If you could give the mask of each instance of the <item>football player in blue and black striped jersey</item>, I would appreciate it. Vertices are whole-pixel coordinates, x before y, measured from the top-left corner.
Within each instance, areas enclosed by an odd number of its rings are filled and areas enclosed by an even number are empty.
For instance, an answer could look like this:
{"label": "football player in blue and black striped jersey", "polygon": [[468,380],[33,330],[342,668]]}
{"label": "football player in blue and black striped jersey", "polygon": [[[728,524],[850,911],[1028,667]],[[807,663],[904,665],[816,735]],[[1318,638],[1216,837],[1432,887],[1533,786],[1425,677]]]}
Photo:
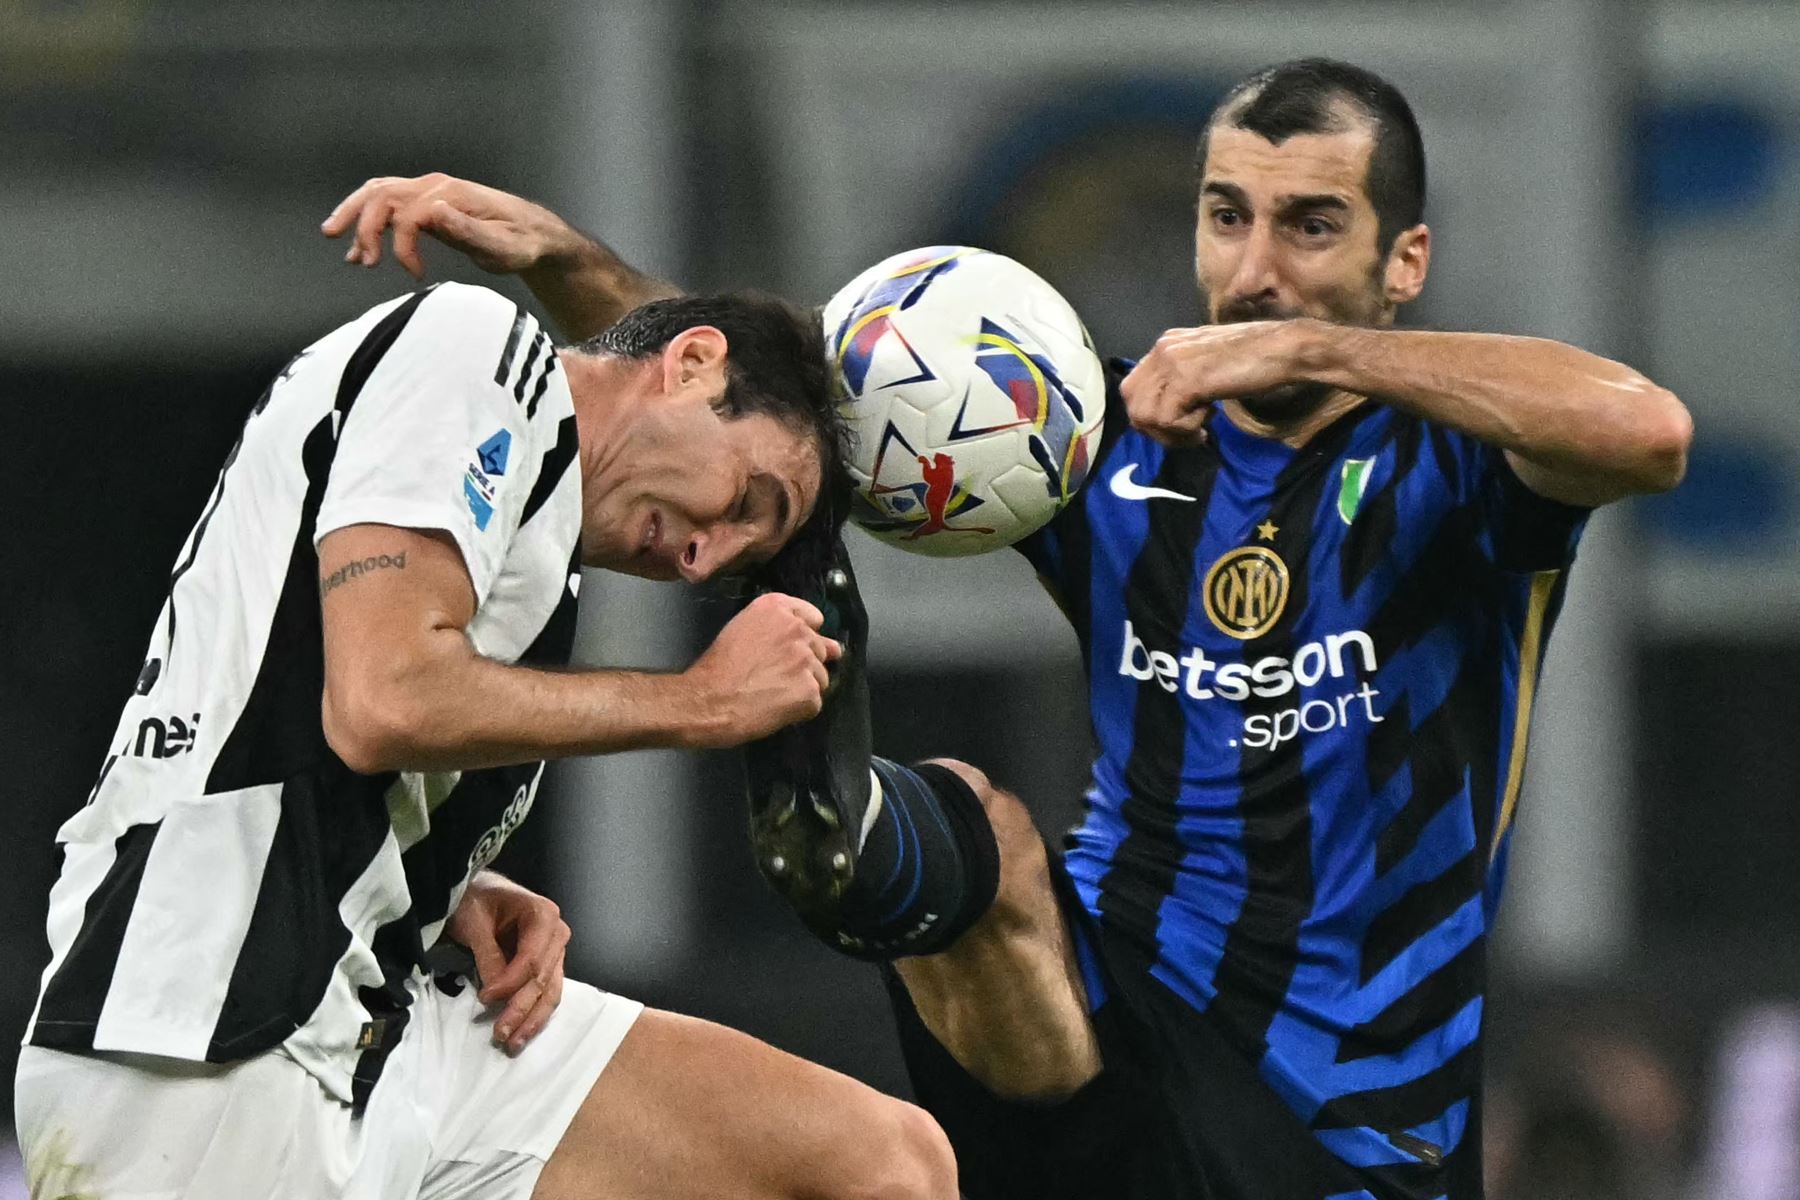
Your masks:
{"label": "football player in blue and black striped jersey", "polygon": [[[847,571],[817,573],[814,591],[852,647],[822,718],[750,754],[754,824],[762,868],[831,945],[887,963],[917,1094],[952,1136],[967,1196],[1371,1200],[1481,1197],[1480,1096],[1486,954],[1517,809],[1535,684],[1585,518],[1595,506],[1680,480],[1692,426],[1679,400],[1631,369],[1552,340],[1394,329],[1397,311],[1422,292],[1430,259],[1422,140],[1407,102],[1390,84],[1352,65],[1308,59],[1258,71],[1225,96],[1201,137],[1196,266],[1210,324],[1166,333],[1137,365],[1117,363],[1103,450],[1086,491],[1023,548],[1070,615],[1083,647],[1097,747],[1085,818],[1061,853],[1046,850],[1022,804],[965,763],[871,764],[857,645],[863,621]],[[538,209],[508,210],[444,180],[394,181],[393,222],[514,268],[567,263],[533,285],[566,325],[601,320],[645,280]],[[362,233],[366,258],[385,221]]]}

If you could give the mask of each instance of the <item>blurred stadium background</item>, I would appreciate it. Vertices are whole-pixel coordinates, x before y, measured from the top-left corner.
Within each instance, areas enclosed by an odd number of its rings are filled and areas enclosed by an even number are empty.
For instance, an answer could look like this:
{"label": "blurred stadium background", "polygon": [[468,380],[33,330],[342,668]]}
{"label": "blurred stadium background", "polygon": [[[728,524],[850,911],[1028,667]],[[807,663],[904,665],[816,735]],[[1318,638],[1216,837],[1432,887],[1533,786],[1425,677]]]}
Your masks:
{"label": "blurred stadium background", "polygon": [[[694,286],[754,284],[816,302],[876,258],[917,243],[967,241],[1019,256],[1067,292],[1108,353],[1132,354],[1198,313],[1191,273],[1192,142],[1222,87],[1255,65],[1313,52],[1351,59],[1389,75],[1415,102],[1431,156],[1436,270],[1411,323],[1544,334],[1627,359],[1682,395],[1699,426],[1690,477],[1677,493],[1608,511],[1593,523],[1548,666],[1489,1017],[1495,1197],[1800,1199],[1800,408],[1800,3],[1537,0],[1141,4],[615,0],[603,3],[0,0],[0,395],[8,437],[0,718],[10,865],[0,885],[0,1068],[6,1076],[46,953],[42,923],[58,825],[84,799],[134,675],[175,554],[252,399],[294,349],[410,283],[395,267],[353,272],[315,227],[341,196],[370,175],[446,170],[531,195],[606,238],[633,260]],[[732,760],[647,754],[568,764],[498,865],[557,898],[575,929],[570,972],[659,1004],[714,1017],[904,1094],[878,975],[811,944],[749,869]],[[1086,768],[1085,708],[1072,636],[1012,555],[952,564],[907,559],[859,537],[855,551],[874,615],[878,741],[887,754],[967,756],[1023,794],[1052,834],[1073,819]],[[584,661],[681,666],[724,617],[722,602],[599,577],[584,592]],[[434,277],[491,280],[428,246]],[[12,1159],[0,1196],[24,1195]]]}

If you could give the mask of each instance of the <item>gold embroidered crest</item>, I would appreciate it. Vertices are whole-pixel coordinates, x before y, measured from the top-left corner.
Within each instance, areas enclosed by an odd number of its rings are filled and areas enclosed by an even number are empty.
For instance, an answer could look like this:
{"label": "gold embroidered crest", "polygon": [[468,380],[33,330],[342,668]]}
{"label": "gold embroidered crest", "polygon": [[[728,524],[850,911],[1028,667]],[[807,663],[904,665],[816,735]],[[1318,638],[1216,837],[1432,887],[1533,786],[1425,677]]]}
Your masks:
{"label": "gold embroidered crest", "polygon": [[1251,545],[1238,548],[1222,556],[1209,570],[1203,583],[1203,601],[1207,615],[1218,629],[1234,639],[1247,640],[1260,636],[1273,627],[1284,611],[1289,589],[1289,573],[1286,564],[1271,547]]}

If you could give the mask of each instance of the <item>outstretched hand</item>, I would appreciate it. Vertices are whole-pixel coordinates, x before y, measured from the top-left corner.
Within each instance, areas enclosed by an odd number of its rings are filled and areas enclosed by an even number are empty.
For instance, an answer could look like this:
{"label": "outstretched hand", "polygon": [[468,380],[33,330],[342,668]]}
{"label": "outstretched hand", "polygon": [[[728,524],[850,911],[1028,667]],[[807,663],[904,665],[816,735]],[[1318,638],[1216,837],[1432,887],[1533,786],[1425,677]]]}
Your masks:
{"label": "outstretched hand", "polygon": [[571,933],[555,903],[491,871],[481,871],[470,880],[459,905],[447,923],[445,936],[467,947],[475,959],[481,985],[478,997],[485,1006],[504,1006],[494,1020],[493,1039],[515,1055],[544,1028],[563,996],[565,950]]}
{"label": "outstretched hand", "polygon": [[345,198],[321,225],[322,233],[331,238],[353,233],[344,261],[373,268],[381,259],[384,234],[391,229],[393,258],[416,278],[423,278],[426,269],[418,245],[422,232],[461,252],[484,271],[500,274],[520,273],[577,251],[584,242],[581,235],[550,210],[510,193],[439,172],[411,178],[386,177],[371,179]]}

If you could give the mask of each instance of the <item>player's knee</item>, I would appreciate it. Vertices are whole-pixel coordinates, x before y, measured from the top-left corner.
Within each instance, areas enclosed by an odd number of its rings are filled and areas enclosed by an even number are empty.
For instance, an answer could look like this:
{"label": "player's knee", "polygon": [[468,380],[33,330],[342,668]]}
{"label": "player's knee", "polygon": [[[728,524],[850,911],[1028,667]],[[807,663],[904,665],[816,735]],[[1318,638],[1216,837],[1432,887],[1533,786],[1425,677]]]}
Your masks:
{"label": "player's knee", "polygon": [[883,1107],[884,1152],[869,1155],[869,1168],[850,1195],[856,1200],[956,1200],[958,1193],[956,1164],[949,1140],[934,1118],[917,1106],[894,1100]]}
{"label": "player's knee", "polygon": [[985,773],[975,766],[956,759],[942,757],[923,760],[925,764],[941,767],[951,772],[964,782],[985,807],[990,803],[990,797],[998,791]]}
{"label": "player's knee", "polygon": [[982,770],[959,760],[940,758],[925,761],[951,772],[961,779],[975,796],[986,814],[1000,848],[1003,858],[1009,855],[1027,855],[1034,849],[1041,857],[1042,845],[1028,810],[1016,796],[995,785]]}
{"label": "player's knee", "polygon": [[1002,907],[1021,895],[1021,889],[1034,889],[1047,873],[1047,858],[1043,841],[1027,808],[1017,796],[997,786],[978,768],[954,759],[932,759],[931,763],[952,772],[966,784],[979,801],[993,831],[1000,858],[1000,877],[996,902]]}

